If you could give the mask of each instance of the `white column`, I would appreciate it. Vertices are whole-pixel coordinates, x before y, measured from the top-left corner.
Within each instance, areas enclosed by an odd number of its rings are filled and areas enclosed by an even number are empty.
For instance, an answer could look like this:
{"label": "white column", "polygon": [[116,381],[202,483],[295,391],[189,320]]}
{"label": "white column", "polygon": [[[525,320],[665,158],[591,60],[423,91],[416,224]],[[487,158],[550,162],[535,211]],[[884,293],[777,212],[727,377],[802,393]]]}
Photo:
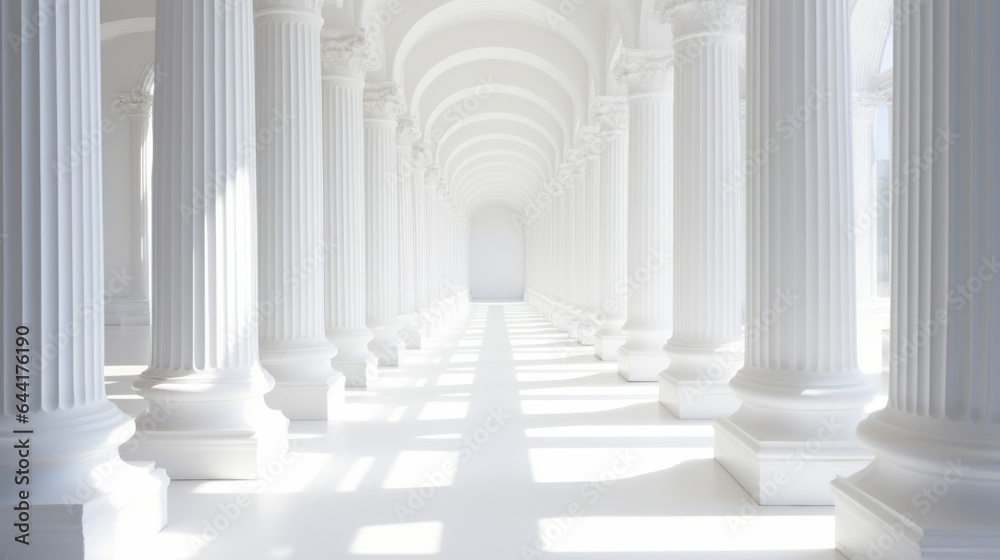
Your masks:
{"label": "white column", "polygon": [[854,92],[852,97],[853,107],[853,158],[854,163],[853,176],[856,218],[853,229],[850,233],[855,241],[857,259],[856,274],[858,303],[864,305],[871,299],[877,297],[877,272],[876,268],[877,242],[877,176],[875,166],[875,130],[877,109],[883,102],[880,96],[873,92]]}
{"label": "white column", "polygon": [[[0,2],[0,69],[2,114],[0,118],[0,219],[0,273],[4,375],[0,387],[0,475],[4,492],[0,493],[0,535],[4,552],[27,560],[121,558],[158,532],[167,523],[167,477],[150,463],[127,464],[119,457],[119,447],[134,433],[134,422],[106,398],[104,379],[104,296],[101,137],[111,121],[102,121],[100,87],[100,24],[98,0],[70,2]],[[31,34],[23,34],[25,22],[41,22]]]}
{"label": "white column", "polygon": [[436,328],[441,324],[442,308],[442,303],[440,295],[439,266],[441,237],[439,231],[440,213],[437,189],[441,181],[440,168],[431,162],[425,172],[424,196],[426,205],[427,235],[428,252],[427,257],[427,303],[424,313],[424,336],[433,336]]}
{"label": "white column", "polygon": [[130,131],[130,162],[132,171],[130,192],[131,200],[131,228],[129,281],[121,293],[113,294],[107,304],[105,322],[109,325],[134,325],[148,327],[150,323],[150,277],[149,273],[151,240],[150,231],[150,186],[152,166],[152,142],[151,137],[152,95],[144,92],[128,92],[114,95],[113,108],[128,120]]}
{"label": "white column", "polygon": [[[411,117],[403,117],[398,120],[396,132],[396,165],[397,191],[399,198],[398,212],[399,280],[399,318],[403,326],[400,335],[406,348],[417,349],[421,348],[421,338],[420,327],[417,321],[416,292],[416,231],[415,218],[416,208],[415,177],[417,172],[412,169],[411,160],[414,143],[420,139],[420,133],[415,120]],[[421,180],[424,171],[420,170]]]}
{"label": "white column", "polygon": [[567,326],[567,335],[574,340],[578,340],[580,327],[587,322],[586,311],[585,265],[588,248],[585,243],[586,229],[591,225],[586,222],[586,204],[585,181],[586,163],[581,153],[576,148],[568,151],[565,164],[565,172],[569,174],[570,194],[572,202],[569,209],[572,216],[573,228],[566,231],[572,245],[572,266],[569,270],[569,285],[571,289],[569,302],[572,306],[572,315]]}
{"label": "white column", "polygon": [[854,218],[849,57],[849,0],[801,3],[796,0],[750,0],[747,10],[748,92],[748,150],[751,171],[748,180],[748,300],[745,366],[731,379],[730,386],[743,403],[734,415],[716,421],[715,457],[759,503],[771,505],[831,505],[830,481],[838,474],[851,474],[869,461],[871,456],[854,440],[854,430],[875,390],[858,368],[855,331],[854,244],[847,231]]}
{"label": "white column", "polygon": [[617,350],[625,343],[625,335],[622,329],[626,319],[626,300],[624,288],[627,284],[628,266],[627,258],[628,178],[628,104],[624,98],[606,97],[597,99],[592,108],[592,118],[600,127],[601,150],[599,157],[599,257],[597,266],[599,270],[600,328],[594,336],[595,355],[606,362],[618,360]]}
{"label": "white column", "polygon": [[740,403],[728,388],[729,380],[743,364],[742,297],[745,271],[741,268],[746,232],[740,228],[745,205],[742,177],[744,156],[739,135],[739,75],[742,52],[745,0],[674,0],[658,5],[659,15],[672,25],[675,60],[675,135],[685,140],[674,144],[674,236],[677,241],[674,264],[674,305],[673,334],[664,349],[670,366],[659,375],[660,402],[678,418],[689,419],[713,418],[735,412]]}
{"label": "white column", "polygon": [[883,332],[888,333],[890,314],[890,303],[888,297],[879,297],[877,276],[879,220],[878,182],[875,155],[876,116],[878,109],[887,102],[887,97],[874,92],[855,92],[853,93],[855,222],[851,231],[856,246],[856,256],[858,319],[859,361],[866,370],[881,362],[884,351]]}
{"label": "white column", "polygon": [[[259,362],[257,252],[256,132],[254,110],[253,18],[251,0],[234,0],[222,11],[214,5],[163,0],[157,1],[156,62],[164,77],[158,85],[154,107],[154,172],[152,188],[153,261],[152,341],[150,366],[133,385],[151,408],[137,419],[139,429],[130,458],[156,460],[174,479],[254,478],[287,449],[287,418],[266,406],[263,396],[274,387],[274,380]],[[156,408],[172,407],[175,411],[162,420],[155,414]],[[225,127],[216,124],[225,116]]]}
{"label": "white column", "polygon": [[457,211],[454,197],[447,186],[439,186],[439,192],[441,196],[443,212],[441,223],[443,242],[441,248],[442,283],[443,287],[442,295],[446,309],[446,318],[451,319],[457,310],[456,296],[458,292],[456,284],[454,259],[456,254],[456,240],[455,223]]}
{"label": "white column", "polygon": [[558,329],[569,332],[571,327],[578,318],[580,310],[577,299],[577,275],[576,266],[578,255],[576,246],[579,241],[577,234],[577,208],[576,199],[577,195],[576,182],[573,171],[574,166],[571,162],[567,161],[560,164],[557,173],[557,180],[564,193],[560,196],[562,224],[560,246],[563,253],[562,257],[563,267],[561,278],[561,290],[559,296],[559,302],[560,312],[557,317],[556,325]]}
{"label": "white column", "polygon": [[376,356],[380,367],[394,367],[399,365],[405,346],[398,333],[403,325],[399,318],[399,288],[398,199],[396,165],[396,118],[405,111],[402,93],[398,85],[389,81],[366,85],[364,91],[364,131],[366,243],[366,268],[367,274],[366,321],[375,336],[368,347]]}
{"label": "white column", "polygon": [[428,280],[430,252],[434,249],[430,244],[428,212],[428,194],[426,184],[426,171],[433,155],[428,144],[424,142],[416,142],[410,153],[414,203],[414,279],[416,323],[420,338],[421,347],[427,331],[429,297]]}
{"label": "white column", "polygon": [[994,298],[1000,299],[1000,222],[1000,173],[994,148],[1000,140],[1000,85],[994,77],[1000,69],[999,44],[995,31],[1000,25],[1000,6],[989,0],[941,0],[927,3],[897,22],[894,34],[893,153],[894,200],[892,222],[892,289],[891,362],[888,405],[858,425],[857,438],[875,454],[875,461],[860,473],[834,481],[837,547],[846,557],[909,560],[925,558],[1000,558],[1000,430],[1000,319]]}
{"label": "white column", "polygon": [[568,176],[554,179],[552,190],[557,193],[554,206],[556,229],[553,233],[553,244],[557,265],[555,277],[555,287],[553,295],[553,304],[552,321],[557,328],[565,330],[571,317],[569,300],[571,291],[568,286],[571,279],[572,260],[573,254],[572,236],[566,233],[572,230],[572,217],[570,212],[572,191],[568,186]]}
{"label": "white column", "polygon": [[365,302],[366,298],[363,126],[363,104],[364,74],[379,67],[375,42],[361,29],[325,29],[321,31],[323,128],[323,179],[325,231],[326,245],[334,249],[325,267],[326,320],[327,334],[339,350],[333,361],[333,366],[345,375],[347,386],[362,387],[377,376],[377,359],[367,347],[373,336],[366,324]]}
{"label": "white column", "polygon": [[275,377],[276,385],[265,400],[293,420],[326,420],[337,417],[344,405],[345,377],[330,364],[337,351],[326,335],[324,298],[326,262],[334,249],[324,238],[320,32],[323,22],[318,4],[307,2],[289,5],[285,0],[255,0],[255,40],[256,112],[259,142],[257,163],[260,330],[261,364]]}
{"label": "white column", "polygon": [[623,329],[627,340],[618,350],[619,374],[629,381],[657,381],[657,376],[668,364],[663,348],[672,332],[673,170],[673,83],[672,55],[664,51],[625,50],[614,69],[615,75],[629,88],[628,247],[628,275],[626,281],[628,313]]}
{"label": "white column", "polygon": [[602,148],[599,136],[599,128],[595,126],[583,126],[577,131],[577,149],[581,155],[584,170],[582,182],[583,214],[583,228],[582,239],[583,256],[581,265],[583,318],[576,331],[576,340],[583,345],[595,345],[595,337],[600,321],[599,309],[601,305],[599,286],[599,273],[598,266],[600,246],[599,241],[600,218],[598,209],[599,185],[599,156]]}

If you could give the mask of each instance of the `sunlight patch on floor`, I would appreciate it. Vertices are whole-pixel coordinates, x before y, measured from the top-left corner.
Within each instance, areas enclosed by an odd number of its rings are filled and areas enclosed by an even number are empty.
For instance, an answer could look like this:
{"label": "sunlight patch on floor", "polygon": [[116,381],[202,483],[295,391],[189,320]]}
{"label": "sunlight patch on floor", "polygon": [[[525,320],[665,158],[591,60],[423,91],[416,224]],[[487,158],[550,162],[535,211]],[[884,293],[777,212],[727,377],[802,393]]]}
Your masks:
{"label": "sunlight patch on floor", "polygon": [[528,449],[529,460],[534,481],[540,483],[558,483],[619,480],[668,469],[682,462],[694,459],[713,458],[713,447],[671,448],[611,448],[587,447],[585,448],[540,448]]}
{"label": "sunlight patch on floor", "polygon": [[576,425],[525,429],[526,437],[549,438],[581,438],[602,437],[625,438],[631,437],[638,438],[712,437],[715,429],[710,425],[592,425],[580,426]]}
{"label": "sunlight patch on floor", "polygon": [[718,516],[576,517],[548,518],[538,521],[538,531],[547,552],[638,552],[808,550],[832,548],[834,515],[815,515],[811,516],[755,516],[746,520],[732,516]]}
{"label": "sunlight patch on floor", "polygon": [[448,486],[453,484],[457,466],[459,462],[459,453],[447,451],[401,451],[397,455],[390,468],[382,485],[382,489],[418,488],[429,484],[429,478],[433,475],[435,487]]}
{"label": "sunlight patch on floor", "polygon": [[367,526],[359,528],[356,532],[349,548],[349,553],[363,555],[376,555],[397,554],[416,555],[435,554],[440,552],[441,538],[443,527],[442,522],[433,521],[429,522],[417,522]]}
{"label": "sunlight patch on floor", "polygon": [[621,399],[591,400],[578,399],[576,400],[545,400],[521,401],[520,405],[522,414],[529,415],[552,415],[589,413],[609,411],[634,405],[638,402],[646,402],[642,400],[633,399],[627,400]]}

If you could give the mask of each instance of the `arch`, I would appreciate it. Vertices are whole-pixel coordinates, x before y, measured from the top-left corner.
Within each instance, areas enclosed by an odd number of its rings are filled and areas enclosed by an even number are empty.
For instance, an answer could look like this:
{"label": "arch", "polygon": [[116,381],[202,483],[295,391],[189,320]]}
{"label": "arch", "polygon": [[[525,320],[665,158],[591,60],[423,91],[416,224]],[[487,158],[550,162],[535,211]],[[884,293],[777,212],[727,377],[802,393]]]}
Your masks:
{"label": "arch", "polygon": [[101,42],[136,33],[155,32],[155,17],[140,17],[115,20],[107,22],[101,23]]}
{"label": "arch", "polygon": [[[564,72],[548,60],[536,54],[518,49],[503,47],[481,47],[466,50],[447,57],[439,61],[427,71],[414,88],[410,101],[410,107],[419,108],[424,95],[431,85],[446,72],[464,64],[479,63],[483,60],[500,60],[520,63],[537,69],[551,77],[566,93],[573,102],[573,115],[583,114],[584,98]],[[488,84],[494,88],[509,88],[524,91],[524,88],[503,84]]]}
{"label": "arch", "polygon": [[581,32],[574,25],[565,25],[553,26],[549,21],[552,10],[543,4],[532,0],[453,0],[428,12],[410,27],[400,42],[393,57],[389,62],[391,79],[403,83],[403,69],[407,58],[415,46],[423,39],[451,22],[473,14],[478,15],[489,12],[504,14],[510,17],[538,25],[544,29],[561,37],[574,46],[584,59],[591,75],[596,74],[600,66],[588,42]]}

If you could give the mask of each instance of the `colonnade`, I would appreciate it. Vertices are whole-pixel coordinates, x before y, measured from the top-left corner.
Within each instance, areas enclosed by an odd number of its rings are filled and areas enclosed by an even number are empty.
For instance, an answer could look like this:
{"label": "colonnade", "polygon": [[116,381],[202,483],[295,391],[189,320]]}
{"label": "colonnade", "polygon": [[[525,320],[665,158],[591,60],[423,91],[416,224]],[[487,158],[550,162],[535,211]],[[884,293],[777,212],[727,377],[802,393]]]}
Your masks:
{"label": "colonnade", "polygon": [[[893,303],[888,407],[868,417],[865,410],[876,389],[858,369],[855,330],[856,300],[870,295],[871,272],[856,265],[869,240],[853,236],[858,184],[858,98],[850,81],[849,1],[750,0],[670,0],[657,3],[656,12],[673,30],[674,52],[624,49],[614,70],[629,95],[597,97],[553,177],[526,211],[527,300],[602,360],[616,360],[624,380],[659,382],[662,403],[680,418],[716,418],[715,458],[760,504],[836,504],[838,547],[851,557],[909,558],[1000,553],[995,522],[1000,495],[1000,369],[993,358],[997,259],[995,135],[999,134],[1000,85],[982,78],[983,68],[995,68],[1000,9],[989,0],[934,0],[896,22],[893,100]],[[107,399],[104,388],[99,29],[98,0],[0,5],[0,29],[5,37],[51,8],[34,40],[2,43],[3,105],[19,109],[2,123],[3,203],[3,362],[24,365],[24,380],[1,387],[0,449],[32,444],[31,510],[64,537],[37,540],[31,554],[61,558],[114,557],[165,525],[167,480],[253,478],[287,451],[288,418],[324,420],[336,415],[346,386],[361,386],[398,361],[467,302],[469,222],[406,111],[400,84],[363,80],[380,62],[372,38],[362,29],[322,29],[318,3],[266,0],[205,3],[156,2],[156,66],[165,75],[152,103],[151,284],[134,292],[153,307],[150,366],[134,385],[148,407],[134,425]],[[19,494],[3,490],[0,538],[12,542]],[[746,147],[740,142],[739,41],[746,46]],[[2,453],[0,475],[13,481],[17,455]],[[916,501],[928,488],[935,500]],[[101,481],[81,493],[79,483]]]}
{"label": "colonnade", "polygon": [[[363,75],[381,65],[372,39],[364,29],[322,29],[321,2],[253,1],[156,3],[156,92],[117,94],[115,108],[128,116],[138,140],[152,128],[152,144],[140,142],[141,169],[152,173],[135,205],[137,217],[146,203],[151,220],[135,224],[142,234],[135,259],[150,259],[151,274],[131,289],[136,309],[151,307],[151,362],[133,386],[148,406],[134,423],[107,399],[104,386],[103,217],[101,179],[100,0],[60,1],[4,3],[0,10],[3,37],[20,36],[20,42],[3,41],[3,226],[2,255],[4,339],[25,349],[23,391],[3,378],[3,448],[31,441],[31,475],[21,496],[6,483],[18,468],[17,454],[1,453],[4,546],[14,541],[19,501],[30,501],[34,523],[46,528],[32,535],[30,553],[38,558],[113,558],[132,549],[165,526],[167,479],[253,479],[288,452],[288,420],[328,420],[340,414],[346,386],[365,386],[382,368],[396,366],[404,346],[415,347],[467,302],[468,220],[433,165],[432,154],[403,115],[396,84],[366,84]],[[34,36],[21,38],[21,21],[44,21]],[[16,361],[4,343],[4,361]],[[418,257],[423,278],[414,280]]]}
{"label": "colonnade", "polygon": [[[990,284],[1000,262],[993,253],[996,169],[984,150],[999,132],[994,115],[999,88],[976,77],[998,46],[989,36],[1000,15],[992,2],[933,0],[896,21],[893,95],[854,91],[850,72],[849,1],[735,0],[670,0],[657,3],[656,12],[673,30],[673,55],[653,50],[623,52],[614,74],[628,87],[628,126],[611,126],[608,99],[595,99],[592,116],[603,132],[597,175],[599,249],[600,312],[587,316],[591,304],[577,287],[595,271],[580,268],[575,243],[565,235],[590,210],[572,205],[582,183],[558,179],[534,202],[526,230],[529,250],[527,299],[569,335],[574,321],[594,320],[597,330],[595,356],[618,361],[618,371],[626,381],[659,381],[661,403],[680,419],[715,418],[715,459],[762,505],[836,505],[837,548],[849,558],[967,557],[1000,554],[1000,534],[989,522],[997,517],[1000,418],[994,396],[1000,373],[986,348],[997,343],[989,302],[999,289]],[[892,301],[889,403],[884,411],[866,414],[877,388],[858,368],[856,311],[876,298],[873,219],[877,209],[872,145],[875,107],[893,102]],[[746,123],[741,123],[739,73],[745,33]],[[627,130],[627,156],[613,140],[617,129]]]}

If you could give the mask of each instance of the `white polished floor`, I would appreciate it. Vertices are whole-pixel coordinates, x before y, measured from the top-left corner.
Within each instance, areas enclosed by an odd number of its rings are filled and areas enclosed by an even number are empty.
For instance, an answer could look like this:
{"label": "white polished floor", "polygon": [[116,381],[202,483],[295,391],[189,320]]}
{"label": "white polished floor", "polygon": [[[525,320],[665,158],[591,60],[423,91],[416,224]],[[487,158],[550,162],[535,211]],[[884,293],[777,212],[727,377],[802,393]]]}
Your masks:
{"label": "white polished floor", "polygon": [[[656,383],[629,383],[618,377],[614,364],[597,362],[590,348],[571,343],[525,303],[474,303],[424,350],[411,351],[401,368],[382,371],[373,388],[349,392],[345,418],[338,423],[292,422],[290,430],[294,452],[264,481],[173,481],[169,489],[169,526],[130,557],[135,560],[228,559],[283,560],[436,558],[454,560],[515,560],[529,558],[597,560],[669,559],[684,560],[835,560],[833,514],[830,507],[751,507],[751,499],[712,458],[712,426],[708,421],[678,421],[657,403]],[[130,383],[143,366],[109,366],[109,393],[124,410],[134,414],[143,403],[131,394]]]}

